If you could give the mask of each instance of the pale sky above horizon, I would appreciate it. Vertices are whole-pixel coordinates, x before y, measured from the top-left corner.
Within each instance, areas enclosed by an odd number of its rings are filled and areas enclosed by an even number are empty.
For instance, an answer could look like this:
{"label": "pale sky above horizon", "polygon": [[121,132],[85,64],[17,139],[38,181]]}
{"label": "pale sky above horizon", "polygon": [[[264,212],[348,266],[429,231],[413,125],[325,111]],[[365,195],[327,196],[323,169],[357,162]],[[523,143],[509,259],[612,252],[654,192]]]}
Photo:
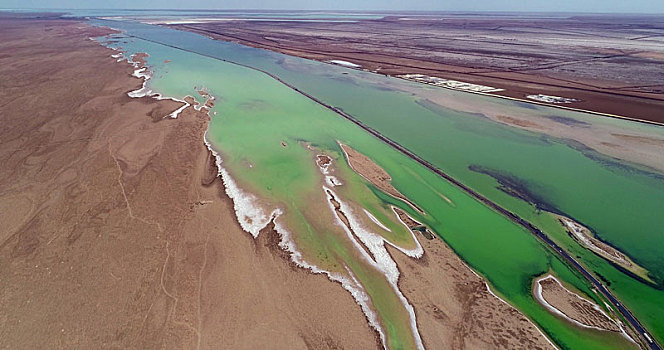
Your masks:
{"label": "pale sky above horizon", "polygon": [[604,13],[608,12],[617,13],[664,13],[664,1],[660,0],[498,0],[347,0],[191,0],[113,0],[109,1],[89,0],[0,0],[0,8],[20,8],[61,9],[66,8],[83,9],[246,9],[303,10],[362,10],[366,11],[377,10],[466,11],[511,11],[534,12],[589,12]]}

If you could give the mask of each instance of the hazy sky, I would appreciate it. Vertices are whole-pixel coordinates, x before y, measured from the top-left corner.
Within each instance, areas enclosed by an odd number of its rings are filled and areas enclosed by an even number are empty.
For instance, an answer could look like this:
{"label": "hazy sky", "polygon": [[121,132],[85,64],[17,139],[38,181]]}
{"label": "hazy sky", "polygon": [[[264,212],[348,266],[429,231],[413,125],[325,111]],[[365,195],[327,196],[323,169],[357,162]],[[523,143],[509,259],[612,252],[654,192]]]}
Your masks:
{"label": "hazy sky", "polygon": [[611,12],[664,13],[664,0],[409,0],[251,0],[109,0],[105,1],[93,0],[0,0],[0,8],[134,8],[156,8],[163,9],[167,8],[216,9],[295,9],[312,10],[317,9],[340,10],[429,10],[452,11],[522,11],[535,12],[539,11],[556,12]]}

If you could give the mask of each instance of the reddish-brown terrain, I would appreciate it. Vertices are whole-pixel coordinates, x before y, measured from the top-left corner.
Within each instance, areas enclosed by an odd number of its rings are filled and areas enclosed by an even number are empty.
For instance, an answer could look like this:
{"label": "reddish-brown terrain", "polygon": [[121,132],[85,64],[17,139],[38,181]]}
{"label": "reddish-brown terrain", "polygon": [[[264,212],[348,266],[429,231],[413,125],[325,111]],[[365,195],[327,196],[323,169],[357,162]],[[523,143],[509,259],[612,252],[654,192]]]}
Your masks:
{"label": "reddish-brown terrain", "polygon": [[659,16],[499,16],[433,14],[428,16],[395,15],[376,20],[360,20],[352,23],[344,22],[242,21],[217,21],[171,25],[175,28],[201,33],[215,38],[317,60],[345,60],[361,65],[364,69],[390,75],[417,73],[505,89],[495,94],[522,99],[531,94],[541,94],[573,98],[579,101],[564,106],[664,123],[664,20]]}

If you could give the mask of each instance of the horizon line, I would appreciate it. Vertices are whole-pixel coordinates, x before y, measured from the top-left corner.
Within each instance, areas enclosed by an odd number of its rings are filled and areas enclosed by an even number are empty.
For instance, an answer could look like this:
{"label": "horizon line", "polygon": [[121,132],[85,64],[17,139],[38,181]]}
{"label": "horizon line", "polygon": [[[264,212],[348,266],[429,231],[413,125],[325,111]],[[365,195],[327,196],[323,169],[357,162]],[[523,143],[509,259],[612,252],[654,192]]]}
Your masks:
{"label": "horizon line", "polygon": [[613,15],[619,14],[628,15],[640,15],[653,16],[664,15],[664,11],[660,12],[598,12],[578,10],[560,11],[531,11],[509,10],[432,10],[382,9],[378,10],[328,9],[267,9],[245,8],[98,8],[90,7],[72,8],[42,7],[28,8],[24,7],[20,8],[0,8],[0,11],[11,10],[96,10],[135,11],[182,11],[186,12],[201,11],[218,11],[239,12],[243,11],[264,12],[335,12],[358,13],[374,13],[378,14],[389,13],[400,13],[404,14],[413,13],[435,13],[462,14],[466,13],[481,14],[563,14],[582,14]]}

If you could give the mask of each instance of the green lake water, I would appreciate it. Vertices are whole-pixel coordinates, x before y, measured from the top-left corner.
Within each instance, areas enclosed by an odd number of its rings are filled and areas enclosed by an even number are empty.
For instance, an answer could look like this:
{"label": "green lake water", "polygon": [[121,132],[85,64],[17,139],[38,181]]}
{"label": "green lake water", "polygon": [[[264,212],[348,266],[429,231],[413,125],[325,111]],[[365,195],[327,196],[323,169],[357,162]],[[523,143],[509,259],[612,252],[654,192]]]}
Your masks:
{"label": "green lake water", "polygon": [[[365,184],[357,176],[345,175],[356,190],[342,195],[369,207],[377,216],[384,215],[387,203],[399,206],[432,228],[473,268],[487,278],[494,290],[536,322],[562,348],[617,348],[627,345],[620,337],[574,327],[547,312],[531,296],[532,277],[551,271],[569,284],[597,299],[583,280],[562,263],[531,234],[349,122],[262,73],[215,59],[221,58],[269,71],[317,98],[346,111],[479,192],[534,223],[574,253],[591,270],[596,272],[659,340],[664,334],[664,293],[661,288],[664,271],[664,218],[658,215],[664,201],[664,181],[662,177],[586,150],[580,151],[561,140],[500,125],[481,116],[447,109],[428,103],[415,95],[400,91],[399,85],[412,83],[211,40],[198,35],[127,22],[110,22],[112,27],[127,29],[128,34],[147,39],[121,38],[110,44],[132,52],[147,52],[156,73],[150,86],[168,96],[196,95],[193,86],[205,86],[217,99],[208,137],[224,156],[224,164],[240,183],[272,203],[282,204],[290,214],[287,222],[299,232],[299,244],[311,246],[312,251],[325,252],[331,256],[330,269],[336,261],[348,264],[365,285],[376,287],[371,297],[385,323],[391,348],[409,347],[408,332],[399,313],[390,312],[392,300],[381,281],[348,254],[341,245],[322,233],[327,227],[311,218],[306,198],[313,197],[317,176],[308,154],[299,144],[305,141],[343,161],[336,139],[342,141],[373,159],[392,176],[394,186],[428,213],[421,216],[407,206]],[[537,196],[544,207],[563,213],[593,229],[601,238],[617,247],[650,271],[658,286],[645,285],[572,242],[551,216],[540,214],[534,207],[497,189],[497,181],[484,173],[517,179],[520,186]],[[580,119],[597,117],[501,101],[506,110],[529,108],[535,113],[553,113]],[[471,165],[483,168],[485,173],[470,170]],[[278,146],[281,140],[290,144],[285,150]],[[438,89],[453,98],[457,92]],[[451,206],[439,194],[451,199]],[[477,96],[477,104],[486,98]]]}

